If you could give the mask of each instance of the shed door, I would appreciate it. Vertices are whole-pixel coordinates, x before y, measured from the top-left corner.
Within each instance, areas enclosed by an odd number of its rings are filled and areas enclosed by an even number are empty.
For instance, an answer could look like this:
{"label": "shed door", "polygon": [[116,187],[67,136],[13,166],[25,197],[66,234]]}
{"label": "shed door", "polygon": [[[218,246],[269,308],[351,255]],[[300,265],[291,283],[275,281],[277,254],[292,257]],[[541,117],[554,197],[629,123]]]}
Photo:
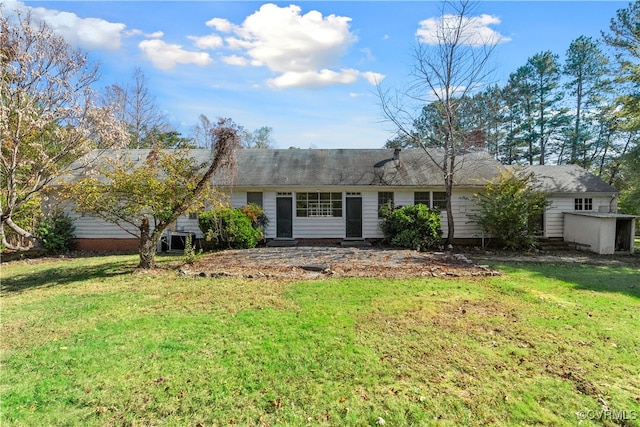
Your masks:
{"label": "shed door", "polygon": [[617,219],[616,222],[615,250],[617,252],[630,252],[634,234],[632,228],[632,221],[629,219]]}
{"label": "shed door", "polygon": [[293,217],[292,212],[292,197],[276,197],[276,238],[292,238],[292,221]]}
{"label": "shed door", "polygon": [[362,197],[346,197],[346,238],[362,238]]}

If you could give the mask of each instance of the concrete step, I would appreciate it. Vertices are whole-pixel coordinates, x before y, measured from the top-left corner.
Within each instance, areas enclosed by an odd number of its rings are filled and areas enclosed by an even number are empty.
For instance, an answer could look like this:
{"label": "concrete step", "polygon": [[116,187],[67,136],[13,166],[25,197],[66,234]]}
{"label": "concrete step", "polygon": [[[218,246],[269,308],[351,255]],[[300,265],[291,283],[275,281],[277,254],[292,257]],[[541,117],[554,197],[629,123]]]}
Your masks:
{"label": "concrete step", "polygon": [[538,249],[545,251],[568,251],[574,249],[570,244],[560,239],[538,239]]}
{"label": "concrete step", "polygon": [[267,242],[266,246],[269,247],[294,247],[298,245],[298,241],[294,239],[274,239]]}
{"label": "concrete step", "polygon": [[346,247],[372,247],[371,243],[363,239],[346,239],[341,241],[341,246]]}

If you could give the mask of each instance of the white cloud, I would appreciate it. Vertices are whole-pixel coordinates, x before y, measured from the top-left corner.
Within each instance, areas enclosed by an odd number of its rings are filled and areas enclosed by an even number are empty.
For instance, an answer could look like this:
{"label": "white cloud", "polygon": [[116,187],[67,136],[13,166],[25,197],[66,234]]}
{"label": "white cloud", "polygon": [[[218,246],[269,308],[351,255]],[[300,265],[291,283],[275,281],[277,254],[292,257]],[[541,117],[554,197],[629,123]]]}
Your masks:
{"label": "white cloud", "polygon": [[286,72],[279,76],[268,81],[270,87],[279,89],[297,87],[317,88],[337,84],[350,84],[354,83],[360,78],[364,78],[373,85],[376,84],[376,77],[378,83],[385,77],[380,74],[369,72],[363,72],[353,69],[344,69],[338,72],[327,69],[323,69],[318,71]]}
{"label": "white cloud", "polygon": [[146,34],[146,37],[151,38],[160,38],[164,36],[164,33],[161,31],[157,31],[149,34]]}
{"label": "white cloud", "polygon": [[[475,17],[465,17],[460,25],[463,30],[461,37],[461,44],[473,46],[492,45],[510,41],[510,38],[502,35],[488,26],[500,24],[500,19],[494,16],[483,14]],[[439,44],[441,39],[451,39],[453,35],[452,31],[458,28],[458,24],[459,17],[455,15],[444,15],[439,18],[429,18],[420,22],[420,26],[416,33],[420,40],[425,43],[435,45]]]}
{"label": "white cloud", "polygon": [[379,73],[371,72],[364,72],[360,74],[362,75],[362,77],[366,79],[371,85],[376,85],[384,80],[385,76],[385,75]]}
{"label": "white cloud", "polygon": [[247,66],[248,62],[247,58],[241,57],[236,55],[232,55],[223,58],[223,62],[230,65],[243,66]]}
{"label": "white cloud", "polygon": [[214,49],[219,48],[223,46],[223,40],[220,36],[213,34],[205,36],[187,36],[188,39],[193,40],[196,46],[201,49]]}
{"label": "white cloud", "polygon": [[293,5],[283,8],[269,3],[261,7],[259,11],[246,18],[242,26],[234,31],[240,40],[239,46],[243,47],[251,58],[264,64],[272,70],[281,72],[317,70],[326,67],[336,65],[356,39],[349,31],[350,18],[331,15],[324,17],[317,11],[310,11],[302,16],[300,7]]}
{"label": "white cloud", "polygon": [[220,18],[214,18],[206,22],[206,25],[215,29],[218,31],[222,32],[227,33],[231,32],[234,26],[228,20]]}
{"label": "white cloud", "polygon": [[168,70],[172,69],[178,64],[194,64],[200,66],[208,65],[212,60],[208,53],[202,52],[189,51],[184,49],[180,45],[167,43],[161,40],[156,39],[152,40],[145,40],[139,43],[139,47],[143,52],[145,57],[153,63],[158,69]]}
{"label": "white cloud", "polygon": [[357,41],[357,37],[350,31],[351,18],[333,15],[323,16],[320,12],[314,10],[302,15],[300,6],[294,5],[280,7],[274,4],[264,4],[255,12],[246,18],[241,25],[235,25],[225,19],[213,18],[205,24],[219,32],[230,34],[224,38],[227,48],[238,52],[238,54],[224,58],[225,63],[241,66],[263,66],[280,75],[268,81],[271,87],[316,87],[334,84],[345,84],[352,83],[363,77],[371,82],[367,74],[356,70],[334,71],[351,46]]}
{"label": "white cloud", "polygon": [[327,69],[318,71],[294,71],[286,72],[279,76],[268,81],[269,86],[282,89],[283,88],[299,87],[316,88],[336,84],[350,84],[356,82],[359,76],[359,71],[351,69],[338,72]]}
{"label": "white cloud", "polygon": [[125,31],[124,34],[126,37],[143,36],[147,38],[160,38],[164,36],[164,34],[162,31],[158,31],[151,33],[145,33],[141,30],[137,29],[133,29],[131,30]]}
{"label": "white cloud", "polygon": [[363,54],[364,57],[362,61],[365,62],[371,62],[375,61],[375,57],[373,54],[372,50],[369,48],[364,48],[359,51]]}
{"label": "white cloud", "polygon": [[63,37],[67,43],[79,47],[86,49],[99,49],[116,50],[120,48],[122,38],[126,25],[122,23],[114,23],[98,18],[82,18],[74,13],[66,12],[40,7],[34,7],[26,6],[23,2],[15,1],[9,1],[4,4],[10,13],[14,11],[20,11],[30,12],[33,20],[37,23],[42,22],[46,23],[55,33]]}

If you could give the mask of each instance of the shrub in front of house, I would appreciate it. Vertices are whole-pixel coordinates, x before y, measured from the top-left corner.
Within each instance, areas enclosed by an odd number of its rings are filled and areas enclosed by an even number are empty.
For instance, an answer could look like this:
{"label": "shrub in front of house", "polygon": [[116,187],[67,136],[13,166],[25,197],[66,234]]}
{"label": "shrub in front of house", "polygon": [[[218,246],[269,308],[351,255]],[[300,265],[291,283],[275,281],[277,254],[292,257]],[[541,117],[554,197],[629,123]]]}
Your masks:
{"label": "shrub in front of house", "polygon": [[43,217],[39,222],[36,231],[36,235],[47,254],[59,254],[68,252],[74,248],[75,230],[73,223],[73,219],[69,217],[60,211],[55,211]]}
{"label": "shrub in front of house", "polygon": [[384,234],[386,242],[392,245],[421,251],[436,248],[441,244],[441,216],[439,211],[435,210],[431,210],[428,206],[422,204],[418,204],[383,210],[382,230]]}
{"label": "shrub in front of house", "polygon": [[262,232],[254,226],[251,218],[240,209],[226,207],[222,207],[207,211],[199,215],[198,223],[201,230],[204,234],[206,243],[205,246],[208,249],[243,249],[252,248],[256,246],[262,236]]}
{"label": "shrub in front of house", "polygon": [[535,236],[540,230],[541,223],[540,219],[549,203],[544,194],[536,190],[536,181],[533,174],[528,174],[516,169],[512,172],[506,172],[486,185],[485,191],[474,196],[478,203],[479,209],[476,219],[485,232],[492,237],[500,248],[516,250],[534,248],[536,243]]}
{"label": "shrub in front of house", "polygon": [[263,208],[259,205],[251,203],[240,208],[240,210],[250,218],[252,222],[253,227],[259,230],[263,233],[265,229],[269,222],[267,217],[264,212]]}

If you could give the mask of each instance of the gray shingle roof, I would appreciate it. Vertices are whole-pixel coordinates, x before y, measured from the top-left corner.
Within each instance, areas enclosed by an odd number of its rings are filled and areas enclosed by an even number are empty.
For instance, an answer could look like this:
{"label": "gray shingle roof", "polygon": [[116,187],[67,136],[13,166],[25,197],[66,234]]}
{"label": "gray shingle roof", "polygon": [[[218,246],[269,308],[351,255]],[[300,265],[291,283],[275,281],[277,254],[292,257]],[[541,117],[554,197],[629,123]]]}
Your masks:
{"label": "gray shingle roof", "polygon": [[[283,188],[330,186],[382,186],[405,187],[440,187],[444,185],[442,173],[433,161],[442,162],[443,150],[431,150],[427,153],[420,149],[406,149],[401,151],[399,163],[393,160],[394,149],[245,149],[237,151],[236,162],[237,166],[236,173],[232,175],[226,169],[214,176],[214,184],[262,188],[274,187]],[[551,193],[605,192],[614,194],[617,190],[594,175],[575,165],[524,166],[525,171],[533,172],[538,179],[541,191]],[[485,151],[472,151],[458,157],[455,178],[456,186],[473,187],[484,186],[487,181],[497,177],[502,166]],[[144,162],[150,150],[108,150],[89,154],[79,165],[96,165],[106,158],[115,158],[124,155],[137,162]],[[197,162],[204,163],[209,161],[211,154],[210,150],[198,149],[190,152]],[[65,181],[77,180],[80,168],[61,179]]]}
{"label": "gray shingle roof", "polygon": [[[404,150],[400,153],[399,162],[393,161],[394,149],[244,149],[238,151],[236,157],[236,173],[231,175],[228,170],[223,170],[214,176],[213,180],[216,185],[233,185],[237,187],[256,187],[260,188],[277,187],[358,186],[436,187],[444,186],[443,174],[433,161],[442,162],[442,150],[433,150],[428,153],[420,149]],[[488,153],[477,151],[458,156],[455,178],[456,185],[473,187],[486,185],[486,181],[497,176],[500,165]],[[112,150],[104,152],[93,152],[77,163],[84,166],[62,178],[63,182],[77,180],[81,170],[87,174],[92,165],[97,165],[107,158],[112,160],[124,156],[137,163],[143,162],[149,154],[149,150]],[[210,161],[211,150],[197,149],[189,153],[199,164]]]}
{"label": "gray shingle roof", "polygon": [[[439,186],[444,185],[442,173],[423,150],[402,150],[399,162],[393,160],[394,149],[283,149],[263,150],[253,149],[238,151],[237,170],[234,185],[242,187],[323,186]],[[498,174],[498,163],[485,152],[473,152],[459,157],[460,164],[455,176],[456,184],[466,186],[481,186]],[[432,156],[441,161],[443,152],[435,150],[430,152]]]}
{"label": "gray shingle roof", "polygon": [[572,193],[595,192],[618,193],[617,189],[603,181],[600,177],[590,173],[578,165],[533,165],[529,166],[524,166],[523,169],[528,172],[533,172],[538,181],[540,190],[547,193]]}

